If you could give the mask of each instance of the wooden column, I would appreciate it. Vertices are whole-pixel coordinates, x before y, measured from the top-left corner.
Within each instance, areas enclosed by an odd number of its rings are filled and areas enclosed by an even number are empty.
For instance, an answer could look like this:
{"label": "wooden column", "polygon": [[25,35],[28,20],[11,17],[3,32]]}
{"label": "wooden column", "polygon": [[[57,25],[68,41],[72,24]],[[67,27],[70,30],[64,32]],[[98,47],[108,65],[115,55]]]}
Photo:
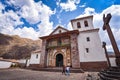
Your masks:
{"label": "wooden column", "polygon": [[111,67],[110,61],[109,58],[106,47],[106,43],[104,41],[102,46],[104,49],[107,60],[109,68],[110,67]]}
{"label": "wooden column", "polygon": [[112,14],[107,14],[106,18],[104,14],[103,17],[103,22],[104,20],[103,30],[107,30],[107,32],[109,36],[113,49],[116,57],[116,62],[117,66],[120,66],[120,55],[118,47],[112,32],[110,26],[109,27],[109,22],[112,16],[110,15]]}

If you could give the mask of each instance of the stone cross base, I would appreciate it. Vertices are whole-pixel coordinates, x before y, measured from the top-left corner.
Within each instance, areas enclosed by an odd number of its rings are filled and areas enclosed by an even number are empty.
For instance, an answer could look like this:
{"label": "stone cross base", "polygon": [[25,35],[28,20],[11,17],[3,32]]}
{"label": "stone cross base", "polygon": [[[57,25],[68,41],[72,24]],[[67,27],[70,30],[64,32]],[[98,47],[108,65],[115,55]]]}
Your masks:
{"label": "stone cross base", "polygon": [[116,64],[119,68],[120,66],[120,57],[116,57]]}

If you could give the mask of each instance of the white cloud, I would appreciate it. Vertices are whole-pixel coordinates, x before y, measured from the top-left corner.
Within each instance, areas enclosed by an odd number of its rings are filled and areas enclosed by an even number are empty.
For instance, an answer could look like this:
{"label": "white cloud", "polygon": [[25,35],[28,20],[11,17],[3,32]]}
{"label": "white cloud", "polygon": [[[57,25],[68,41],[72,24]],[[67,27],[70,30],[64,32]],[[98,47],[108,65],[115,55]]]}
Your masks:
{"label": "white cloud", "polygon": [[79,5],[80,1],[81,0],[69,0],[65,3],[60,3],[61,8],[66,11],[71,11],[76,10],[77,6],[78,3]]}
{"label": "white cloud", "polygon": [[[14,29],[14,26],[16,26],[24,23],[20,21],[20,16],[19,16],[14,12],[11,10],[9,11],[4,13],[4,14],[1,12],[0,13],[0,32],[5,34],[14,35],[18,35],[25,38],[38,39],[38,32],[37,32],[32,28],[31,27],[29,28],[25,27],[21,29],[21,28]],[[0,6],[2,6],[0,9],[0,11],[2,11],[2,8],[4,11],[4,5],[0,4]]]}
{"label": "white cloud", "polygon": [[56,0],[56,5],[59,7],[61,0]]}
{"label": "white cloud", "polygon": [[120,5],[113,5],[109,7],[102,12],[102,14],[106,13],[104,14],[111,13],[112,15],[116,15],[120,16],[120,12],[119,8],[120,10]]}
{"label": "white cloud", "polygon": [[13,5],[21,7],[25,5],[30,6],[32,4],[33,0],[9,0],[5,1],[10,5]]}
{"label": "white cloud", "polygon": [[91,7],[85,8],[85,9],[83,13],[84,14],[82,14],[78,16],[76,16],[78,17],[76,18],[90,15],[94,15],[93,19],[93,23],[95,28],[100,28],[99,35],[100,33],[101,40],[106,42],[107,44],[107,48],[110,52],[111,51],[113,50],[111,44],[111,43],[106,30],[104,31],[102,30],[103,24],[103,14],[106,14],[111,13],[112,15],[111,21],[110,22],[110,26],[114,35],[117,42],[118,46],[120,46],[120,37],[119,39],[120,35],[120,26],[119,28],[120,24],[119,21],[120,23],[120,5],[113,5],[109,7],[104,10],[100,13],[96,13],[94,8],[89,8]]}
{"label": "white cloud", "polygon": [[0,13],[2,13],[2,10],[5,8],[4,5],[3,6],[0,2]]}
{"label": "white cloud", "polygon": [[[34,6],[29,7],[29,6],[24,5],[21,9],[21,11],[19,13],[21,16],[22,17],[26,19],[29,23],[34,24],[40,21],[40,17],[37,10],[34,9]],[[32,9],[32,7],[33,7],[33,8]]]}
{"label": "white cloud", "polygon": [[[45,21],[38,25],[39,29],[40,30],[39,33],[40,33],[40,36],[46,36],[46,35],[49,35],[53,31],[53,27],[52,26],[53,26],[53,22],[49,22],[49,20],[46,19],[46,20],[44,20]],[[49,23],[48,23],[49,22]]]}
{"label": "white cloud", "polygon": [[[28,21],[28,22],[33,24],[38,22],[41,21],[41,22],[42,23],[38,24],[39,32],[41,36],[46,35],[48,35],[51,31],[53,27],[53,22],[50,22],[49,19],[52,14],[54,14],[54,10],[53,12],[49,7],[45,5],[40,2],[36,3],[32,0],[31,1],[30,0],[28,5],[28,3],[28,1],[26,5],[22,5],[24,6],[22,7],[20,13],[18,13]],[[19,0],[15,0],[17,1]]]}
{"label": "white cloud", "polygon": [[67,26],[68,31],[69,30],[73,30],[73,29],[70,21]]}
{"label": "white cloud", "polygon": [[17,12],[20,16],[26,19],[29,23],[34,24],[38,22],[44,18],[46,18],[47,15],[48,17],[54,13],[49,7],[43,4],[41,3],[43,2],[39,2],[37,3],[33,1],[35,0],[13,0],[15,1],[11,0],[10,1],[12,2],[10,3],[16,6],[21,7],[20,11]]}
{"label": "white cloud", "polygon": [[[7,34],[16,35],[20,35],[18,36],[34,39],[39,39],[37,38],[43,35],[47,35],[52,31],[53,27],[53,22],[48,21],[50,20],[50,16],[55,13],[53,12],[55,11],[53,11],[47,6],[41,3],[43,2],[39,1],[38,3],[34,2],[34,0],[9,0],[7,3],[10,5],[14,5],[16,9],[17,8],[20,7],[20,10],[18,10],[15,12],[11,10],[8,10],[10,11],[4,13],[4,15],[1,11],[0,14],[0,32]],[[38,25],[38,29],[39,29],[37,33],[32,27],[28,28],[25,25],[23,28],[19,28],[15,29],[14,26],[16,26],[24,23],[20,21],[20,18],[25,18],[27,22],[31,24],[35,24],[39,22],[41,22]],[[0,3],[0,11],[6,7]]]}
{"label": "white cloud", "polygon": [[112,52],[113,50],[112,46],[110,45],[112,44],[106,44],[107,51],[108,51]]}
{"label": "white cloud", "polygon": [[[91,15],[96,15],[99,13],[96,13],[94,8],[86,7],[88,8],[85,8],[84,12],[75,18],[83,17]],[[98,16],[99,16],[100,15],[98,15]]]}
{"label": "white cloud", "polygon": [[32,27],[29,28],[25,27],[21,29],[21,28],[14,29],[14,31],[15,32],[11,33],[15,35],[16,34],[24,38],[29,38],[34,40],[38,39],[39,33],[40,32],[36,32]]}
{"label": "white cloud", "polygon": [[[0,32],[2,32],[2,33],[7,33],[8,32],[9,35],[9,32],[11,32],[12,29],[14,29],[14,26],[20,25],[20,24],[23,24],[23,22],[20,21],[20,17],[15,12],[11,11],[5,12],[4,14],[3,13],[0,13]],[[7,29],[5,30],[5,29]],[[6,30],[8,30],[6,31]]]}
{"label": "white cloud", "polygon": [[88,15],[89,14],[94,14],[95,13],[95,9],[89,7],[85,9],[84,13]]}
{"label": "white cloud", "polygon": [[81,3],[80,2],[80,0],[70,0],[73,1],[77,4]]}
{"label": "white cloud", "polygon": [[79,7],[83,8],[87,5],[86,4],[85,2],[84,4],[79,6]]}

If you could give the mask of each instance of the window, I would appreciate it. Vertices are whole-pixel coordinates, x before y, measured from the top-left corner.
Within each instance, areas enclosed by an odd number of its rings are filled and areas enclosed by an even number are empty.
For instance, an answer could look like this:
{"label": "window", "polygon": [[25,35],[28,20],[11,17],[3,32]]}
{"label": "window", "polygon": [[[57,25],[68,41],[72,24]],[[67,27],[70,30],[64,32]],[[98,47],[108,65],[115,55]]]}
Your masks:
{"label": "window", "polygon": [[88,27],[88,23],[89,22],[85,21],[84,22],[85,27]]}
{"label": "window", "polygon": [[86,48],[86,53],[89,53],[89,48]]}
{"label": "window", "polygon": [[88,41],[90,41],[90,38],[88,37],[85,39]]}
{"label": "window", "polygon": [[61,45],[62,41],[61,43],[61,38],[59,38],[58,41],[58,45]]}
{"label": "window", "polygon": [[38,58],[38,54],[36,54],[36,60]]}
{"label": "window", "polygon": [[59,30],[59,33],[61,33],[61,30]]}
{"label": "window", "polygon": [[77,22],[77,28],[81,28],[81,26],[80,22]]}

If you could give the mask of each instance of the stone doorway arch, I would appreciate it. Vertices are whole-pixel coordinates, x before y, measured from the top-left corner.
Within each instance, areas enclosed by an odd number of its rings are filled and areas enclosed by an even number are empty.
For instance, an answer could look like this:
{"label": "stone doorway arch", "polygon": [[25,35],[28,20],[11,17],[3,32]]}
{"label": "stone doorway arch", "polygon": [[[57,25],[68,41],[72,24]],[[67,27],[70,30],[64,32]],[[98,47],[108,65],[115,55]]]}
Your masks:
{"label": "stone doorway arch", "polygon": [[63,55],[60,53],[59,52],[56,56],[56,67],[62,67],[64,63],[62,62],[64,62],[63,59]]}
{"label": "stone doorway arch", "polygon": [[47,67],[59,67],[57,63],[56,65],[57,61],[56,63],[57,57],[58,55],[60,57],[61,56],[63,63],[62,61],[60,67],[61,65],[64,66],[62,65],[68,66],[66,65],[71,65],[71,60],[70,53],[70,49],[65,49],[67,48],[63,49],[52,49],[48,51],[47,60]]}

